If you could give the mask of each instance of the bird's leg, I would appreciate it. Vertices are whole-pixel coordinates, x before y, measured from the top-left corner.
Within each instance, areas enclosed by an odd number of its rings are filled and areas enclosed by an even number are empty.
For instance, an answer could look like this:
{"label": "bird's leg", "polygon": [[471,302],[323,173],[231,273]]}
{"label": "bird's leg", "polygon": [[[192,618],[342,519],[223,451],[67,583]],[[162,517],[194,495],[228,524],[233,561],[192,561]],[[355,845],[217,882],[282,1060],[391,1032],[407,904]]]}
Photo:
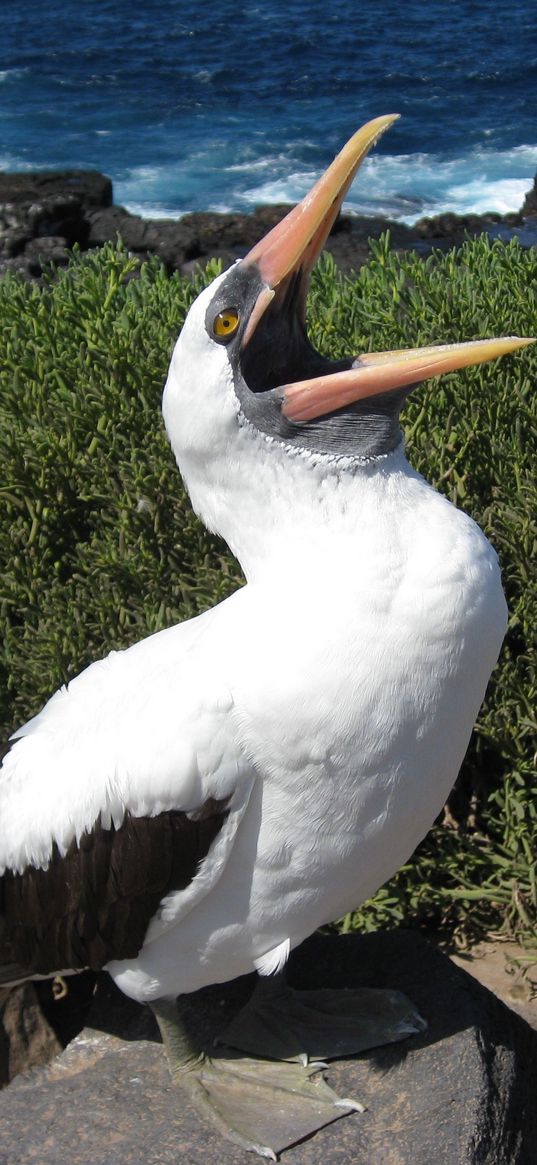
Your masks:
{"label": "bird's leg", "polygon": [[180,1001],[163,999],[152,1003],[151,1007],[159,1027],[172,1078],[175,1083],[180,1083],[181,1077],[200,1066],[204,1060],[204,1053],[195,1043],[191,1036],[185,1023],[181,1022]]}
{"label": "bird's leg", "polygon": [[340,1100],[323,1079],[320,1071],[321,1065],[283,1062],[252,1058],[228,1047],[220,1048],[209,1056],[190,1035],[189,1028],[196,999],[190,996],[175,1002],[161,1000],[151,1004],[160,1029],[173,1082],[190,1100],[203,1118],[211,1123],[224,1137],[243,1148],[273,1160],[280,1151],[327,1124],[362,1107],[350,1100]]}
{"label": "bird's leg", "polygon": [[325,1060],[350,1055],[404,1039],[425,1029],[427,1025],[408,998],[397,990],[369,988],[328,988],[298,991],[288,986],[283,973],[260,978],[250,999],[224,1031],[221,1038],[227,1044],[249,1053],[285,1060],[298,1060],[306,1064],[311,1060]]}

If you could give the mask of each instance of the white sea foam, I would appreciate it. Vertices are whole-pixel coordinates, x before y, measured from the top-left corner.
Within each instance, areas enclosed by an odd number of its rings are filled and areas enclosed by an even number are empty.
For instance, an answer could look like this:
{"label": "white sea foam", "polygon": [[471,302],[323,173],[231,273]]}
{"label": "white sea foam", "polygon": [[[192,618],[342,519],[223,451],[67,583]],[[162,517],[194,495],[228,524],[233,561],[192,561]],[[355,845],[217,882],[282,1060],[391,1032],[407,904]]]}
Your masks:
{"label": "white sea foam", "polygon": [[448,212],[462,214],[494,212],[505,213],[519,210],[532,183],[537,165],[537,146],[521,146],[511,151],[498,151],[478,149],[458,158],[444,159],[440,156],[423,154],[378,156],[367,159],[362,172],[362,180],[356,182],[349,195],[347,209],[355,213],[388,213],[388,217],[411,224],[421,217]]}
{"label": "white sea foam", "polygon": [[28,73],[29,69],[21,67],[19,68],[0,70],[0,83],[3,83],[18,79]]}
{"label": "white sea foam", "polygon": [[[521,146],[511,151],[501,152],[478,150],[456,159],[444,159],[439,156],[420,153],[409,155],[377,155],[367,159],[344,204],[345,212],[353,214],[385,217],[410,224],[422,217],[450,211],[459,214],[515,211],[519,209],[532,182],[537,164],[537,147]],[[228,168],[228,174],[244,175],[245,183],[235,183],[232,196],[225,206],[241,204],[246,208],[269,203],[291,203],[299,201],[308,191],[320,172],[304,170],[285,170],[285,157],[271,158],[272,166],[267,166],[264,160],[249,165],[245,163]],[[248,177],[257,179],[264,173],[263,181],[248,182]]]}
{"label": "white sea foam", "polygon": [[226,167],[226,173],[232,174],[235,173],[255,173],[261,171],[270,171],[275,169],[285,163],[286,159],[284,155],[269,156],[232,164]]}
{"label": "white sea foam", "polygon": [[[373,155],[366,160],[350,191],[344,206],[347,213],[385,218],[411,224],[420,218],[448,212],[462,214],[493,212],[502,213],[519,210],[532,183],[537,166],[537,146],[521,145],[507,152],[480,147],[456,158],[424,153],[393,155]],[[222,164],[222,143],[206,143],[205,148],[176,163],[135,167],[114,180],[115,199],[134,213],[156,218],[179,217],[190,210],[207,210],[219,212],[246,211],[257,205],[298,202],[305,195],[322,171],[300,166],[297,159],[284,152],[255,157],[243,158]]]}
{"label": "white sea foam", "polygon": [[38,166],[34,165],[23,159],[11,154],[0,155],[0,171],[10,173],[10,172],[17,173],[37,171],[48,168],[42,165]]}
{"label": "white sea foam", "polygon": [[168,167],[150,166],[136,167],[119,175],[114,181],[114,200],[128,209],[131,213],[150,218],[162,218],[177,215],[177,204],[174,210],[174,191],[180,193],[182,181],[181,168],[177,165]]}
{"label": "white sea foam", "polygon": [[216,74],[217,70],[212,70],[205,68],[200,69],[193,73],[193,79],[203,84],[210,84],[213,80]]}
{"label": "white sea foam", "polygon": [[122,204],[131,214],[139,216],[143,218],[159,220],[170,219],[178,219],[188,212],[184,210],[178,211],[177,208],[170,207],[157,203],[145,202],[141,203],[131,202],[123,202]]}
{"label": "white sea foam", "polygon": [[455,185],[447,189],[445,202],[437,205],[436,214],[445,211],[454,211],[461,214],[472,213],[482,214],[492,211],[503,214],[519,210],[523,204],[525,196],[529,188],[528,179],[506,178],[491,182],[475,179],[461,185]]}
{"label": "white sea foam", "polygon": [[319,173],[304,171],[298,173],[291,173],[283,177],[273,177],[260,184],[243,191],[242,196],[245,202],[250,205],[277,203],[297,202],[305,195],[319,176]]}

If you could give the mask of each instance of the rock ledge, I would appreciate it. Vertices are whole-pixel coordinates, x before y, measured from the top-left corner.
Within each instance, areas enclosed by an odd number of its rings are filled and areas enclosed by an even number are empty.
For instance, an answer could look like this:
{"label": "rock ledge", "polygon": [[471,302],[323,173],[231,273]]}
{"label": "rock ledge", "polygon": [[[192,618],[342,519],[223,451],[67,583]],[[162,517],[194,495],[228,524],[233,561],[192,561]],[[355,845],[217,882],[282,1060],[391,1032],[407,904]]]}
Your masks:
{"label": "rock ledge", "polygon": [[[409,995],[429,1023],[428,1031],[405,1042],[330,1065],[328,1077],[343,1095],[354,1095],[368,1107],[365,1113],[344,1118],[284,1153],[283,1160],[291,1165],[374,1165],[535,1165],[537,1034],[478,983],[413,932],[392,932],[365,936],[313,937],[290,959],[289,980],[296,986],[394,986]],[[51,1065],[20,1076],[0,1095],[0,1165],[59,1165],[110,1165],[177,1165],[178,1157],[190,1165],[202,1165],[217,1160],[225,1165],[246,1165],[246,1154],[220,1141],[188,1108],[177,1105],[151,1015],[122,997],[104,976],[85,1030]],[[244,1001],[253,980],[249,977],[205,992],[207,1031],[221,1025]]]}
{"label": "rock ledge", "polygon": [[[103,244],[120,236],[130,251],[141,258],[157,253],[169,272],[178,270],[186,274],[212,257],[221,258],[225,267],[244,255],[290,208],[284,205],[258,207],[250,214],[192,213],[178,219],[144,219],[113,203],[112,181],[97,171],[73,171],[0,174],[0,274],[9,270],[20,272],[25,278],[38,278],[48,265],[65,266],[75,243],[83,250]],[[451,213],[421,220],[412,227],[382,219],[340,216],[326,245],[342,270],[356,269],[368,258],[368,239],[390,229],[394,247],[401,250],[414,249],[425,255],[434,247],[444,249],[462,242],[466,236],[486,232],[507,240],[516,232],[527,246],[537,244],[537,195],[531,190],[520,213],[503,216],[496,214],[458,216]]]}

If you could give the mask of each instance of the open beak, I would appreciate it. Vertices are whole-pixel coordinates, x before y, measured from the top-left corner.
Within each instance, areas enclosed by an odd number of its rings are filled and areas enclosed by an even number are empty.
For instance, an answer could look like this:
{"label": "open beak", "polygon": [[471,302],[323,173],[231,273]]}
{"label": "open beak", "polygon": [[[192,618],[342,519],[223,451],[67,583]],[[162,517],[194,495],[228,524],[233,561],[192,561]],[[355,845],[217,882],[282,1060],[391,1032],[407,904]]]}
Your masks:
{"label": "open beak", "polygon": [[351,369],[283,386],[282,413],[295,422],[304,422],[349,405],[361,399],[368,398],[396,389],[414,386],[426,379],[468,366],[491,360],[532,343],[534,339],[515,337],[506,337],[388,352],[366,353],[358,357]]}
{"label": "open beak", "polygon": [[[264,285],[251,314],[243,339],[243,349],[248,344],[279,289],[295,276],[300,282],[298,307],[304,319],[309,276],[327,238],[358,168],[380,136],[392,125],[399,115],[391,114],[370,121],[354,134],[304,199],[250,251],[242,262],[257,267]],[[360,400],[398,389],[413,386],[430,377],[495,358],[534,342],[530,338],[508,337],[398,351],[361,354],[355,359],[351,367],[282,385],[282,413],[290,420],[298,423],[306,422],[350,405]]]}

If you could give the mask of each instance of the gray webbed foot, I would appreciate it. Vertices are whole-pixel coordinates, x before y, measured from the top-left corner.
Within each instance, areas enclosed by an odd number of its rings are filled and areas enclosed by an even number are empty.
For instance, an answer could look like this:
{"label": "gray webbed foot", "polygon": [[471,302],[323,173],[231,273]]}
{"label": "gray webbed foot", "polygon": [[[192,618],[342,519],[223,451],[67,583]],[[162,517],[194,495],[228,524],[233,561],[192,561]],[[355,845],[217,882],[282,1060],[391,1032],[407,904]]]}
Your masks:
{"label": "gray webbed foot", "polygon": [[397,991],[369,989],[327,989],[295,992],[281,975],[260,979],[249,1001],[225,1029],[209,1056],[191,1037],[194,997],[190,996],[175,1002],[160,1001],[152,1006],[160,1028],[173,1081],[220,1134],[242,1148],[276,1161],[278,1153],[340,1117],[364,1108],[355,1100],[339,1097],[322,1077],[325,1058],[338,1058],[403,1039],[427,1026],[408,999]]}
{"label": "gray webbed foot", "polygon": [[250,999],[221,1034],[222,1042],[250,1053],[282,1060],[319,1060],[339,1058],[405,1039],[425,1029],[427,1025],[408,998],[397,990],[368,988],[331,989],[297,991],[287,985],[284,976],[260,978]]}
{"label": "gray webbed foot", "polygon": [[220,1048],[209,1056],[193,1047],[178,1009],[174,1004],[160,1002],[152,1006],[160,1028],[173,1081],[188,1097],[203,1118],[211,1123],[226,1138],[242,1148],[275,1161],[278,1153],[327,1124],[363,1107],[353,1101],[339,1098],[323,1079],[319,1065],[251,1058],[229,1048]]}

